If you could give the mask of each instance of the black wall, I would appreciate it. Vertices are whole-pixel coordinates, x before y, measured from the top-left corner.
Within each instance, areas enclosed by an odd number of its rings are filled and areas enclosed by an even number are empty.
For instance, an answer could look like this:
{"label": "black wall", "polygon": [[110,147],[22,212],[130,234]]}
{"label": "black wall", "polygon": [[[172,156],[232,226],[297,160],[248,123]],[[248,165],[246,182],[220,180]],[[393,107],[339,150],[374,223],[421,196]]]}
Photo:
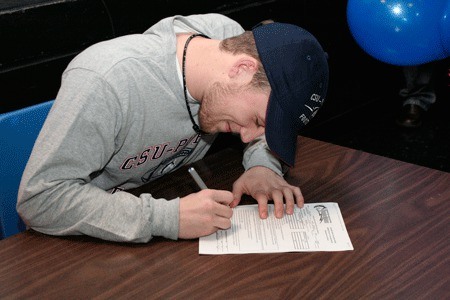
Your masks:
{"label": "black wall", "polygon": [[81,51],[93,43],[131,33],[140,33],[162,18],[177,14],[183,15],[213,12],[225,14],[239,22],[247,29],[264,19],[273,19],[277,21],[294,23],[307,29],[317,37],[329,55],[330,69],[330,86],[327,101],[316,119],[331,118],[384,93],[390,88],[389,94],[400,86],[401,74],[398,68],[380,62],[367,55],[359,48],[350,35],[346,21],[346,1],[324,0],[269,0],[261,1],[199,0],[193,1],[149,0],[75,0],[69,1],[18,0],[14,1],[1,1],[0,6],[0,113],[16,109],[55,98],[59,87],[61,74],[72,58]]}

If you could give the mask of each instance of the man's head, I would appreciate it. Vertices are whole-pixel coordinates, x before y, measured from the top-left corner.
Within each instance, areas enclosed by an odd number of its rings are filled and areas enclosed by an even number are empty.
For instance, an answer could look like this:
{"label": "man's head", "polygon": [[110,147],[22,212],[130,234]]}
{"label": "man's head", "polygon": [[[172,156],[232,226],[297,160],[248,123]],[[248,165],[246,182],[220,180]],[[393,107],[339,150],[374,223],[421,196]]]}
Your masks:
{"label": "man's head", "polygon": [[299,132],[314,116],[322,105],[327,93],[329,73],[326,55],[321,46],[314,36],[303,28],[290,24],[272,22],[257,27],[239,36],[222,41],[220,49],[236,54],[246,53],[261,63],[250,84],[255,88],[262,91],[270,89],[270,94],[265,119],[265,135],[270,149],[283,161],[290,166],[294,165],[297,137]]}

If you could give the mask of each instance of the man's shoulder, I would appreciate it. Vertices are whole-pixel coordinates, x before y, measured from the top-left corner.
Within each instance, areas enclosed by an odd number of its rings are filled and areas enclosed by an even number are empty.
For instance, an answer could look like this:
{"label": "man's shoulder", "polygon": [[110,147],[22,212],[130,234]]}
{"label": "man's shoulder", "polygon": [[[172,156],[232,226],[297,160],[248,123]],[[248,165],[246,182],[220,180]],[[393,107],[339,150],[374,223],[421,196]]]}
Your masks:
{"label": "man's shoulder", "polygon": [[138,60],[154,56],[162,49],[162,47],[156,47],[155,41],[147,41],[151,37],[140,34],[130,34],[99,42],[90,46],[78,54],[70,63],[66,69],[81,68],[92,70],[101,73],[106,73],[110,70],[121,65],[128,60]]}
{"label": "man's shoulder", "polygon": [[225,15],[217,13],[209,13],[207,14],[203,14],[191,15],[186,17],[189,21],[194,23],[194,26],[198,26],[207,31],[209,31],[209,36],[213,38],[223,39],[230,36],[234,36],[240,34],[244,31],[241,25],[236,21]]}

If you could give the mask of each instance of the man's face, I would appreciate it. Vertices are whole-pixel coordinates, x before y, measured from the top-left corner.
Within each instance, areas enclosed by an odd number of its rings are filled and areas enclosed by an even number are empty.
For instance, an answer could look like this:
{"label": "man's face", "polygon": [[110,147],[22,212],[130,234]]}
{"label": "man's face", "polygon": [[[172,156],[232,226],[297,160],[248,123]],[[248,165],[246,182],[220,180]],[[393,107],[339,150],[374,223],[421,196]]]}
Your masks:
{"label": "man's face", "polygon": [[240,134],[242,142],[246,143],[250,142],[264,133],[265,129],[265,119],[269,94],[268,92],[257,91],[246,88],[241,88],[232,90],[217,82],[202,101],[199,113],[199,118],[200,126],[202,130],[209,133],[226,132]]}

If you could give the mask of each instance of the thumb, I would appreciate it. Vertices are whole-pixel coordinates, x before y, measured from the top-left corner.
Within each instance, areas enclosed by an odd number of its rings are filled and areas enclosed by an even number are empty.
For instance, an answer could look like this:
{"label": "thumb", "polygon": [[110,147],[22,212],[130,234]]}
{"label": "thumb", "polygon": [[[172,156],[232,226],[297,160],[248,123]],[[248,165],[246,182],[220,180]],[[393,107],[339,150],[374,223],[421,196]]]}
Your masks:
{"label": "thumb", "polygon": [[230,204],[230,206],[231,208],[236,207],[239,203],[243,194],[242,189],[237,189],[233,187],[233,192],[232,190],[233,195],[233,199],[234,199]]}

